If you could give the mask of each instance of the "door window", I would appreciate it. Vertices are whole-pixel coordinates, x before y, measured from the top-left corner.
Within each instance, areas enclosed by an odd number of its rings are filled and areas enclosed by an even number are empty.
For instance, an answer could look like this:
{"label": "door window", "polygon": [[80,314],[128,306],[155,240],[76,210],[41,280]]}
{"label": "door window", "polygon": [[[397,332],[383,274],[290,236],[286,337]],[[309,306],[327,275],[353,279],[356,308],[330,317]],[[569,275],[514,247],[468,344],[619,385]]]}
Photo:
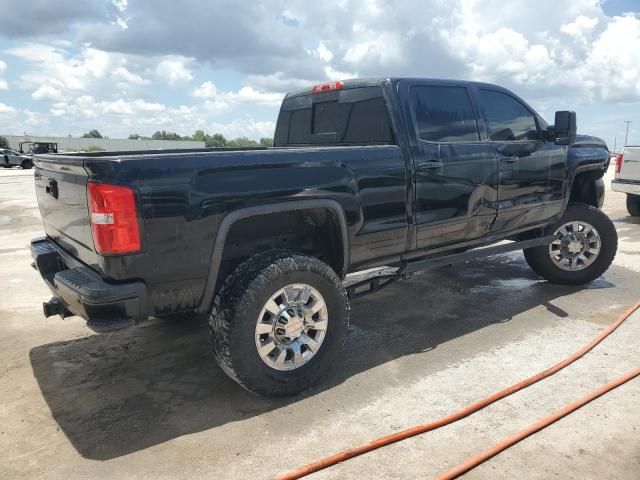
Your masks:
{"label": "door window", "polygon": [[490,140],[499,141],[538,140],[540,136],[536,123],[534,115],[520,102],[511,96],[499,91],[481,89],[479,92],[479,101],[482,112],[487,123],[488,131]]}
{"label": "door window", "polygon": [[437,142],[453,142],[478,141],[479,139],[476,117],[466,87],[439,86],[432,85],[430,86],[414,86],[411,90],[414,102],[415,120],[418,138],[428,141]]}

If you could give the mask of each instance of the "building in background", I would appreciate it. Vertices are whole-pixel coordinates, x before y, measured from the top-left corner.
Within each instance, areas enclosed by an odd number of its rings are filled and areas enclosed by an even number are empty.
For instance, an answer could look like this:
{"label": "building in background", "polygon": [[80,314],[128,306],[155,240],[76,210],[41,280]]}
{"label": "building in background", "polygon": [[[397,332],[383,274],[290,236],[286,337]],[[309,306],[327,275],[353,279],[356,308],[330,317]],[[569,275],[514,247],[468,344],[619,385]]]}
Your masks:
{"label": "building in background", "polygon": [[181,149],[204,148],[206,144],[202,141],[184,141],[162,140],[130,139],[88,138],[55,137],[43,136],[28,136],[0,135],[6,138],[9,143],[11,149],[18,150],[20,143],[25,141],[40,142],[54,142],[58,144],[58,150],[61,152],[84,151],[90,150],[99,151],[122,151],[145,150],[170,149]]}

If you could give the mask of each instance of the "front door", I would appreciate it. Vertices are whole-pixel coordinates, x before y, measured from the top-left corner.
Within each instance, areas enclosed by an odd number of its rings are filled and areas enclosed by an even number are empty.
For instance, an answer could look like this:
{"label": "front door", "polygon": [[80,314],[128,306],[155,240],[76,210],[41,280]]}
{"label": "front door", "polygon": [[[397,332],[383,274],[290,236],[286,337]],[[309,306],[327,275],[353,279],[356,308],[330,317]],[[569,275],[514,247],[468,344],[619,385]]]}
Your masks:
{"label": "front door", "polygon": [[476,92],[479,108],[484,118],[488,139],[494,146],[498,160],[498,217],[493,227],[493,231],[500,232],[513,230],[549,220],[561,211],[564,197],[563,193],[566,179],[566,147],[545,140],[538,121],[530,109],[518,99],[506,92],[487,88],[479,88]]}
{"label": "front door", "polygon": [[415,125],[415,132],[409,132],[414,163],[416,243],[418,249],[434,247],[475,239],[488,233],[496,217],[497,181],[497,159],[492,145],[487,142],[481,142],[476,114],[467,87],[442,83],[431,84],[411,83],[407,93],[413,106],[411,124]]}

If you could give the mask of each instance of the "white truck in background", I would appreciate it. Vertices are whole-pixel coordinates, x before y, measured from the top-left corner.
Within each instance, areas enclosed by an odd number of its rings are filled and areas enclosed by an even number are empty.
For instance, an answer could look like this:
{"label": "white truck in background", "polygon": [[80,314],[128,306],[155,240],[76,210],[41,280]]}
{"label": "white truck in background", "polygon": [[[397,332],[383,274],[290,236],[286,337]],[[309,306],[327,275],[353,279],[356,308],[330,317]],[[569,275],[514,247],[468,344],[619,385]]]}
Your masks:
{"label": "white truck in background", "polygon": [[617,154],[614,180],[612,182],[612,190],[628,194],[626,203],[629,214],[633,216],[640,216],[640,146],[625,146],[623,153]]}

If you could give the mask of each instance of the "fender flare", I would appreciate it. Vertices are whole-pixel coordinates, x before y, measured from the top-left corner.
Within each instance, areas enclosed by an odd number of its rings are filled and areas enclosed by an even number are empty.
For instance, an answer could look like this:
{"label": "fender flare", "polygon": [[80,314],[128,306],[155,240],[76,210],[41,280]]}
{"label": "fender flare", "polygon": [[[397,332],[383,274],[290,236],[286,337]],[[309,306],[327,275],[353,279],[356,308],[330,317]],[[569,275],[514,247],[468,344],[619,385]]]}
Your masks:
{"label": "fender flare", "polygon": [[227,236],[232,226],[240,220],[253,216],[302,210],[319,209],[329,209],[335,213],[339,224],[342,247],[342,275],[346,275],[350,259],[349,239],[345,214],[341,206],[337,201],[329,199],[304,199],[252,206],[232,211],[223,218],[219,226],[212,253],[205,287],[196,311],[203,314],[209,313],[212,303]]}
{"label": "fender flare", "polygon": [[593,165],[581,165],[576,168],[570,178],[568,183],[567,190],[563,204],[562,212],[563,214],[570,202],[571,193],[574,187],[575,181],[579,174],[598,171],[603,173],[600,177],[593,179],[595,199],[600,209],[604,201],[605,190],[604,187],[604,182],[603,178],[607,171],[603,169],[602,165],[595,164]]}

